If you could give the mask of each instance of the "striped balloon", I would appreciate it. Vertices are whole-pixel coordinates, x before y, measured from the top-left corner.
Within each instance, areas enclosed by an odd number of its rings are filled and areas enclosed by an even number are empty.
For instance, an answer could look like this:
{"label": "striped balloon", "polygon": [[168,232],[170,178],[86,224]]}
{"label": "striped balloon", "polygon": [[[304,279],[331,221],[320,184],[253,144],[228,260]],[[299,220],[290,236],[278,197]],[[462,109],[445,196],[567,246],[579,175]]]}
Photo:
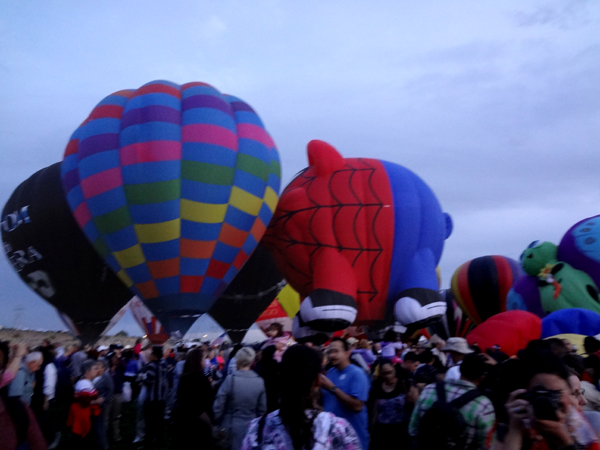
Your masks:
{"label": "striped balloon", "polygon": [[476,258],[463,264],[454,272],[451,282],[451,289],[457,303],[473,322],[478,325],[493,315],[506,311],[506,301],[507,295],[513,284],[523,273],[519,262],[503,256],[493,255]]}
{"label": "striped balloon", "polygon": [[74,217],[95,248],[126,285],[139,296],[170,332],[178,330],[184,333],[200,314],[206,312],[235,276],[257,246],[276,207],[280,183],[280,167],[277,150],[256,113],[249,105],[235,97],[223,94],[205,83],[195,82],[179,85],[165,81],[153,81],[136,90],[119,91],[102,100],[72,136],[66,149],[62,169],[63,184]]}

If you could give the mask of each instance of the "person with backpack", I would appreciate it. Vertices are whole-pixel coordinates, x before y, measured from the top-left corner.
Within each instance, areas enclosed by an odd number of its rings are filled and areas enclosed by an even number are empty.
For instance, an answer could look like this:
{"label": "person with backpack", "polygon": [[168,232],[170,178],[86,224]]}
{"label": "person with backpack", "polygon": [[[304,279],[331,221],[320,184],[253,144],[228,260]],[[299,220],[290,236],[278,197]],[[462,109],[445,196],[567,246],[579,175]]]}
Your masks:
{"label": "person with backpack", "polygon": [[421,394],[414,409],[409,426],[409,434],[416,439],[416,450],[434,449],[438,450],[453,449],[457,450],[468,449],[482,449],[489,448],[495,420],[495,412],[492,402],[478,390],[478,386],[486,376],[489,366],[481,357],[474,353],[466,356],[460,365],[461,377],[457,380],[447,380],[428,385]]}

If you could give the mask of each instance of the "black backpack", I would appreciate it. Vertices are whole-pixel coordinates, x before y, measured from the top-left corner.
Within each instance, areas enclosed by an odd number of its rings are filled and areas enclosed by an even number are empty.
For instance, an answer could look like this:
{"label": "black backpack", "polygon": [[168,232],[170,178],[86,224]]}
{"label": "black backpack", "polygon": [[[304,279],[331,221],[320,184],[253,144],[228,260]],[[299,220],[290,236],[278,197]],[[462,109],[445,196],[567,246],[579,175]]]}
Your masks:
{"label": "black backpack", "polygon": [[450,402],[446,401],[445,383],[439,380],[436,385],[437,397],[437,401],[428,409],[420,420],[417,439],[417,450],[429,450],[433,449],[440,450],[462,450],[466,448],[467,430],[467,424],[459,409],[479,397],[483,395],[478,389],[471,390]]}

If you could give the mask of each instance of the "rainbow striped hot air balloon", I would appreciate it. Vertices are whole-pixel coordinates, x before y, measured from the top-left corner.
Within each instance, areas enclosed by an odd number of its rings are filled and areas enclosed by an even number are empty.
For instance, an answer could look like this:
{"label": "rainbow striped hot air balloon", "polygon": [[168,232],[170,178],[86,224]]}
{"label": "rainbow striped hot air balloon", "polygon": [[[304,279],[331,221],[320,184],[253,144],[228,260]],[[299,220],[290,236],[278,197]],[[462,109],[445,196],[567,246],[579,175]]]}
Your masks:
{"label": "rainbow striped hot air balloon", "polygon": [[523,273],[519,262],[507,257],[496,255],[474,258],[458,267],[454,273],[451,282],[451,289],[457,303],[473,322],[478,325],[493,315],[506,311],[506,297],[513,284]]}
{"label": "rainbow striped hot air balloon", "polygon": [[276,148],[258,116],[250,106],[238,98],[223,94],[205,83],[195,82],[179,85],[164,81],[153,81],[136,90],[119,91],[103,99],[71,137],[62,165],[62,178],[69,205],[79,225],[100,254],[125,284],[137,294],[170,332],[178,330],[184,333],[200,314],[206,312],[249,258],[262,236],[277,204],[280,184],[280,165]]}

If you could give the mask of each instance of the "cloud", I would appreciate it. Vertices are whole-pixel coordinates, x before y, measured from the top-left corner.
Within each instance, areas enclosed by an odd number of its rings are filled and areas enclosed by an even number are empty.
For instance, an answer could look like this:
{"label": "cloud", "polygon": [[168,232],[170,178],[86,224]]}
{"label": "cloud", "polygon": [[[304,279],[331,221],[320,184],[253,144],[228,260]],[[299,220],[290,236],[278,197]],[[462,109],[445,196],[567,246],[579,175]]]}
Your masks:
{"label": "cloud", "polygon": [[565,0],[558,2],[547,2],[528,11],[518,11],[514,12],[510,15],[516,25],[520,27],[547,26],[556,27],[562,29],[570,29],[582,27],[591,23],[588,4],[590,3],[585,0]]}

